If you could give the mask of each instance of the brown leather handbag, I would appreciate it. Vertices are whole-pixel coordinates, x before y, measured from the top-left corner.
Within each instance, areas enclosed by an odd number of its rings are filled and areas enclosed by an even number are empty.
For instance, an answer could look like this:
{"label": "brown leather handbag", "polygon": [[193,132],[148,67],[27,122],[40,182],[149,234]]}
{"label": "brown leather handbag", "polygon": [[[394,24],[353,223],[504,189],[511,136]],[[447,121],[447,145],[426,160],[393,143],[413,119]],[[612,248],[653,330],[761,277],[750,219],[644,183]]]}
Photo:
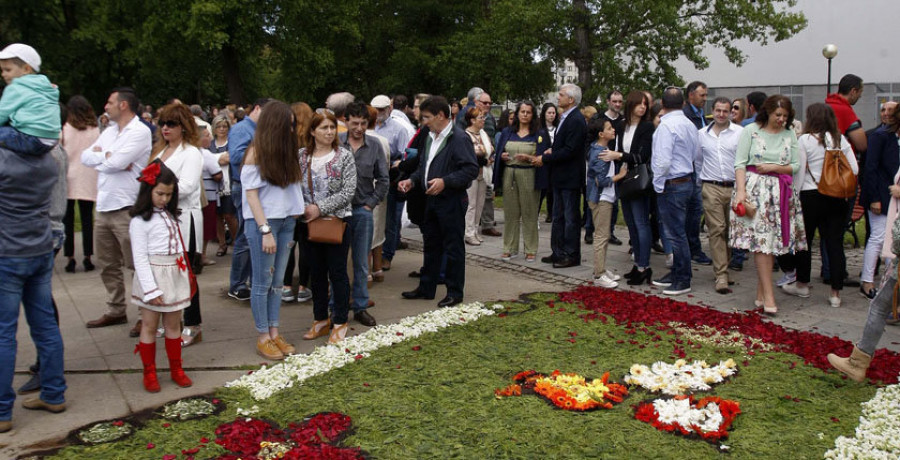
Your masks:
{"label": "brown leather handbag", "polygon": [[848,161],[841,150],[837,149],[826,149],[822,169],[822,173],[819,182],[817,183],[818,191],[823,195],[837,198],[846,199],[854,196],[857,188],[857,178],[854,174]]}
{"label": "brown leather handbag", "polygon": [[[335,216],[324,216],[324,215],[308,222],[308,241],[312,242],[338,245],[342,243],[343,236],[347,223]],[[310,154],[308,165],[308,183],[310,194],[314,200],[314,190],[311,175],[311,156]]]}

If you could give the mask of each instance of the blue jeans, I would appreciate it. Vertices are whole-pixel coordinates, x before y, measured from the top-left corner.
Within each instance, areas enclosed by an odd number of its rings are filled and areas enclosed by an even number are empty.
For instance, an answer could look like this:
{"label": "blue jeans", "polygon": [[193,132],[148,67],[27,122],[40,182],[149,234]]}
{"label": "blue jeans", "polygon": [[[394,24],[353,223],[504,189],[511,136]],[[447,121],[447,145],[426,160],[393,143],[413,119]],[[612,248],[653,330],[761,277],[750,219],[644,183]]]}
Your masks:
{"label": "blue jeans", "polygon": [[392,188],[388,192],[386,204],[387,208],[385,228],[385,241],[382,247],[382,257],[387,260],[392,260],[395,254],[400,241],[402,221],[402,212],[405,201],[397,201],[397,191]]}
{"label": "blue jeans", "polygon": [[229,290],[233,292],[239,289],[247,287],[247,282],[250,278],[251,274],[251,259],[247,239],[245,235],[244,222],[242,206],[242,187],[240,182],[232,181],[232,201],[236,210],[236,215],[238,222],[238,228],[233,235],[233,252],[231,269],[230,273]]}
{"label": "blue jeans", "polygon": [[41,154],[49,152],[53,147],[42,143],[38,137],[33,136],[23,133],[8,125],[4,126],[0,126],[0,147],[22,154]]}
{"label": "blue jeans", "polygon": [[278,327],[284,274],[288,257],[294,246],[293,234],[296,223],[296,218],[285,218],[281,219],[267,219],[276,243],[276,251],[273,255],[262,251],[262,242],[263,236],[256,225],[246,225],[244,231],[249,247],[249,252],[253,269],[250,302],[255,325],[257,332],[266,333],[272,327]]}
{"label": "blue jeans", "polygon": [[688,243],[692,257],[702,255],[702,249],[699,236],[700,232],[701,220],[703,215],[702,194],[702,189],[699,184],[695,184],[693,193],[689,200],[686,221],[686,233]]}
{"label": "blue jeans", "polygon": [[51,283],[53,263],[53,252],[38,256],[21,258],[0,257],[0,333],[0,420],[11,420],[13,403],[16,395],[12,387],[15,366],[17,345],[16,337],[20,303],[24,308],[25,316],[29,326],[32,339],[36,346],[40,363],[41,399],[50,404],[63,404],[65,389],[63,343],[58,324],[54,316],[51,294]]}
{"label": "blue jeans", "polygon": [[353,272],[352,295],[352,309],[356,312],[364,311],[367,307],[369,297],[367,283],[369,269],[368,264],[368,255],[371,249],[371,244],[374,232],[372,211],[361,206],[352,208],[352,215],[350,219],[350,234],[351,238],[350,247],[352,254]]}
{"label": "blue jeans", "polygon": [[581,221],[579,213],[581,203],[580,194],[580,189],[569,189],[553,188],[554,206],[552,215],[551,238],[551,248],[554,259],[559,260],[570,258],[580,263],[580,253]]}
{"label": "blue jeans", "polygon": [[[629,231],[629,235],[635,256],[635,264],[641,268],[646,268],[650,266],[650,249],[652,245],[652,231],[650,221],[650,197],[645,195],[629,199],[623,198],[621,200],[623,215]],[[658,206],[662,207],[661,202]]]}
{"label": "blue jeans", "polygon": [[672,269],[673,283],[689,287],[691,283],[691,252],[688,242],[688,238],[686,230],[686,222],[688,211],[696,186],[693,181],[674,184],[666,184],[665,189],[658,197],[660,216],[665,228],[665,234],[668,239],[673,250],[674,262]]}

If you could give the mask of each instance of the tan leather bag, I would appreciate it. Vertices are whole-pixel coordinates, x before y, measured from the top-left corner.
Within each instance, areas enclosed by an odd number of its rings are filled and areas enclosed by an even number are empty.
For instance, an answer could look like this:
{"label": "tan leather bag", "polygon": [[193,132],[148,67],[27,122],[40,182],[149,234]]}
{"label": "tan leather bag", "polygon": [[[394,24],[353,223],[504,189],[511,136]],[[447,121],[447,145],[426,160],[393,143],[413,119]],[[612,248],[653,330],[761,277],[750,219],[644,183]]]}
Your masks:
{"label": "tan leather bag", "polygon": [[[312,242],[338,245],[342,243],[343,236],[347,223],[335,216],[321,216],[308,222],[308,241]],[[314,191],[311,176],[311,154],[308,164],[308,186],[310,191],[310,195],[314,197]]]}
{"label": "tan leather bag", "polygon": [[821,177],[817,185],[820,194],[837,198],[846,199],[854,196],[857,188],[857,178],[854,174],[848,161],[841,150],[837,149],[826,149],[823,164]]}

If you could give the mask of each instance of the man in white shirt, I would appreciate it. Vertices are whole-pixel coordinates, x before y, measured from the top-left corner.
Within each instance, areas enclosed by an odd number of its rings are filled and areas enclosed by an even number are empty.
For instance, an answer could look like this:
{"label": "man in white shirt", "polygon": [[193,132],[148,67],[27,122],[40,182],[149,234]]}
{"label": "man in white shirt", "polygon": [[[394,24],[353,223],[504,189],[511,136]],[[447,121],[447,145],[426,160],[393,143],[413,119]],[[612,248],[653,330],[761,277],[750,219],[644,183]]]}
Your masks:
{"label": "man in white shirt", "polygon": [[137,180],[143,167],[147,165],[152,146],[152,138],[150,130],[136,115],[140,103],[133,89],[127,88],[117,88],[111,93],[105,106],[111,122],[92,146],[82,152],[81,160],[83,164],[98,170],[97,216],[94,225],[95,248],[101,270],[100,275],[108,294],[107,312],[97,319],[87,323],[88,329],[127,323],[124,273],[125,268],[133,268],[129,228],[130,220],[129,211],[136,200],[140,185]]}
{"label": "man in white shirt", "polygon": [[743,128],[729,120],[731,100],[720,96],[713,102],[713,123],[699,129],[702,167],[699,175],[702,185],[702,201],[705,214],[716,282],[716,291],[721,294],[727,294],[732,292],[729,287],[728,264],[728,244],[730,209],[735,178],[734,165],[736,149]]}

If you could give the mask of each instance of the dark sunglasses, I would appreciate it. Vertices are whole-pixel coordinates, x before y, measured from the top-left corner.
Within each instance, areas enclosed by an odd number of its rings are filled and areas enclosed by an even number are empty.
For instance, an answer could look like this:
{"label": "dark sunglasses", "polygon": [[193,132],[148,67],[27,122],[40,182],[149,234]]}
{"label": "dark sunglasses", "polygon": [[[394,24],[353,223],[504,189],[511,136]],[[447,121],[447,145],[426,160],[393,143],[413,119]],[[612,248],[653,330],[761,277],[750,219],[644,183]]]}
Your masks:
{"label": "dark sunglasses", "polygon": [[180,127],[180,123],[176,121],[170,120],[166,120],[168,121],[159,121],[158,124],[160,127],[165,126],[170,127],[168,128]]}
{"label": "dark sunglasses", "polygon": [[733,104],[732,109],[736,110],[740,110],[740,106],[738,105],[734,105]]}

